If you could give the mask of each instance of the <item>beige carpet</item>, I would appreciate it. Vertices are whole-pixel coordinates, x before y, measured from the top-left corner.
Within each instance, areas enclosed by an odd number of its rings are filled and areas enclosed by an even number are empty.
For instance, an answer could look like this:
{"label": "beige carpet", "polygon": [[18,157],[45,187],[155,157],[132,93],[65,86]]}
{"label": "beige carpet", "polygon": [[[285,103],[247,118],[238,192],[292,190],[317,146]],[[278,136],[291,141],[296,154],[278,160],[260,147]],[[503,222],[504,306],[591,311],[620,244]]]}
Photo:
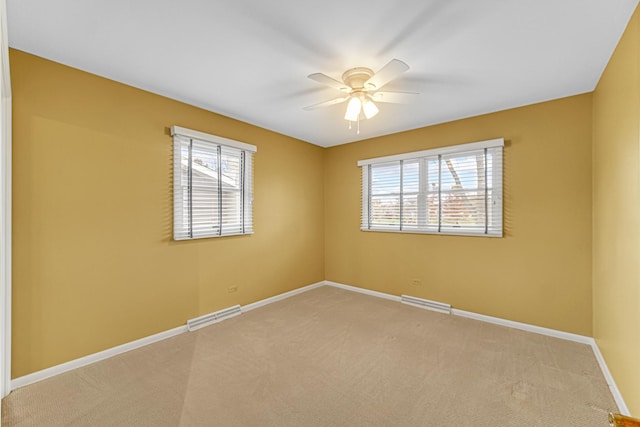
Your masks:
{"label": "beige carpet", "polygon": [[373,297],[325,286],[191,333],[187,333],[23,388],[3,399],[2,426],[312,426],[522,426],[607,427],[607,411],[617,409],[590,347],[583,345],[453,316],[448,316]]}

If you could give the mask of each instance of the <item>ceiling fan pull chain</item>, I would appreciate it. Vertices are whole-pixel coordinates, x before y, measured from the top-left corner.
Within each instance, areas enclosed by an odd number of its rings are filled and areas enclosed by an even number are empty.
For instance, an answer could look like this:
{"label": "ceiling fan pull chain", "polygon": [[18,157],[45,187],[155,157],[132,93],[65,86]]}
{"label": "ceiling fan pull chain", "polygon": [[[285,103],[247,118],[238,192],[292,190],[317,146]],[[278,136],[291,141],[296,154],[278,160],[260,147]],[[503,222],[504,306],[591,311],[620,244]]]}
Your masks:
{"label": "ceiling fan pull chain", "polygon": [[360,132],[360,118],[358,115],[357,124],[357,133],[359,136]]}

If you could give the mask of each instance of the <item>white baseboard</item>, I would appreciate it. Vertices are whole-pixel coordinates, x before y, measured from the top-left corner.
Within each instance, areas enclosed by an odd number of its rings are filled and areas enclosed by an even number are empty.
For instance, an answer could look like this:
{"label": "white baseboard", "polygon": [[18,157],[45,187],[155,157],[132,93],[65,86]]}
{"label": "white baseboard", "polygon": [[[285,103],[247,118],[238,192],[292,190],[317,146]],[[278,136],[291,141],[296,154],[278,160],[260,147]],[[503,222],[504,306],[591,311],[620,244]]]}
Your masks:
{"label": "white baseboard", "polygon": [[596,341],[592,337],[592,341],[591,345],[595,356],[600,366],[602,372],[618,407],[620,414],[628,416],[631,416],[630,412],[624,401],[624,400],[617,386],[602,354],[598,346]]}
{"label": "white baseboard", "polygon": [[313,284],[277,295],[246,305],[241,307],[242,312],[247,312],[255,309],[290,297],[322,286],[326,283],[322,281]]}
{"label": "white baseboard", "polygon": [[182,326],[121,345],[96,353],[73,360],[11,380],[11,390],[13,390],[78,368],[145,346],[177,335],[187,331],[187,326]]}
{"label": "white baseboard", "polygon": [[[593,343],[593,338],[589,337],[556,330],[494,317],[489,316],[452,308],[450,313],[452,314],[477,320],[509,327],[535,333],[554,337],[590,345]],[[397,296],[389,294],[362,288],[330,281],[324,281],[325,285],[386,299],[394,301],[401,302],[401,296]]]}
{"label": "white baseboard", "polygon": [[[472,319],[575,342],[590,345],[592,349],[621,414],[630,415],[628,409],[599,349],[595,340],[589,337],[523,323],[456,309],[451,309],[451,314]],[[90,355],[11,380],[11,390],[31,384],[80,367],[112,357],[171,337],[187,331],[187,326],[185,325]],[[243,313],[325,285],[401,303],[401,297],[389,294],[330,281],[322,281],[240,307]]]}
{"label": "white baseboard", "polygon": [[562,339],[589,345],[592,345],[593,338],[581,335],[565,332],[547,328],[524,323],[499,318],[466,311],[457,309],[452,309],[452,314],[459,316],[490,323],[530,332]]}
{"label": "white baseboard", "polygon": [[350,291],[355,292],[390,300],[392,301],[401,302],[401,297],[367,289],[339,283],[330,281],[324,281],[324,284],[330,286]]}

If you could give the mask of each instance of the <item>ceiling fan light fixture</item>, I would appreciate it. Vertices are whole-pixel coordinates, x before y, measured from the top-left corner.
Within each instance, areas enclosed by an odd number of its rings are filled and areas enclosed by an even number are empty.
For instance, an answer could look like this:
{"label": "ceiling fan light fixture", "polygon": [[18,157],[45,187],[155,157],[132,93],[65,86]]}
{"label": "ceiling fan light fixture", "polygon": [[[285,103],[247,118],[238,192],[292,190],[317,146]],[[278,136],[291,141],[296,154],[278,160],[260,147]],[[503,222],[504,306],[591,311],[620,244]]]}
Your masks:
{"label": "ceiling fan light fixture", "polygon": [[372,99],[366,98],[362,104],[362,109],[366,118],[369,119],[373,118],[374,116],[378,114],[379,110],[375,103],[371,100]]}
{"label": "ceiling fan light fixture", "polygon": [[362,104],[361,100],[357,97],[351,97],[348,103],[346,111],[344,118],[349,121],[357,121],[361,110]]}
{"label": "ceiling fan light fixture", "polygon": [[392,59],[377,72],[365,67],[357,67],[346,70],[342,75],[341,81],[321,73],[308,74],[308,78],[325,85],[344,92],[343,96],[302,108],[306,110],[313,110],[317,108],[348,102],[344,117],[349,123],[350,130],[353,122],[357,122],[359,131],[359,124],[361,119],[370,119],[376,116],[379,112],[376,102],[402,103],[402,95],[415,94],[408,92],[380,92],[381,88],[389,82],[408,70],[409,66],[405,63],[397,59]]}

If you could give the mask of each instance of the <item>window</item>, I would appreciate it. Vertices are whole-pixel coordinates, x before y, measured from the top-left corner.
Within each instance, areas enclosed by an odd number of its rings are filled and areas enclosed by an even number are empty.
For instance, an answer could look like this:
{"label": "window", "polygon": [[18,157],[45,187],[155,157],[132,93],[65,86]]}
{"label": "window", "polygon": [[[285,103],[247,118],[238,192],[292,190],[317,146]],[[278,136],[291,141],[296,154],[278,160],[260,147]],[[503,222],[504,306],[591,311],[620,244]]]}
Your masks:
{"label": "window", "polygon": [[257,150],[255,146],[179,127],[174,125],[171,129],[174,140],[174,239],[179,240],[245,234],[252,234],[252,156]]}
{"label": "window", "polygon": [[362,167],[362,210],[361,229],[365,231],[378,231],[495,236],[502,237],[502,162],[503,138],[479,142],[359,161],[358,166]]}

